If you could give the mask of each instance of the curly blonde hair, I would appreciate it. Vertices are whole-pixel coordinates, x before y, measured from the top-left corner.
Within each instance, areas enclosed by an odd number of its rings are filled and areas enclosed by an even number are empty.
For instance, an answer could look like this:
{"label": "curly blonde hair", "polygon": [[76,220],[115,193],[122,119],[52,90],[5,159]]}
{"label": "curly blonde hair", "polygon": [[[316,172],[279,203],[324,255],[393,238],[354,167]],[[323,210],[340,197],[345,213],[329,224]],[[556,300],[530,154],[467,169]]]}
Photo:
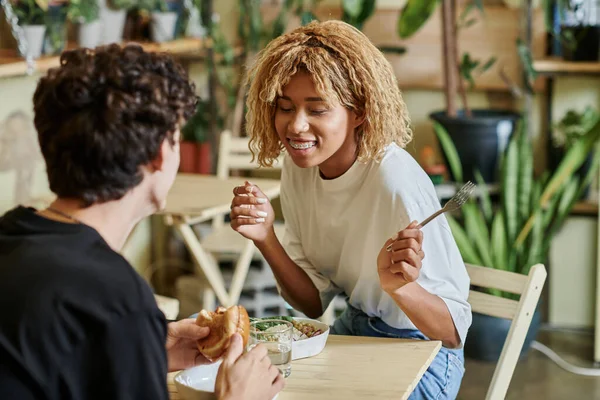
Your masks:
{"label": "curly blonde hair", "polygon": [[274,39],[259,53],[255,62],[249,69],[246,84],[248,85],[246,130],[250,139],[249,147],[261,166],[271,167],[284,148],[275,129],[274,122],[277,98],[282,95],[283,88],[298,71],[306,71],[310,74],[319,94],[330,104],[341,104],[365,118],[358,131],[358,161],[363,162],[381,159],[385,147],[393,142],[404,148],[411,141],[412,134],[408,112],[391,65],[365,35],[357,29],[341,21],[314,22]]}

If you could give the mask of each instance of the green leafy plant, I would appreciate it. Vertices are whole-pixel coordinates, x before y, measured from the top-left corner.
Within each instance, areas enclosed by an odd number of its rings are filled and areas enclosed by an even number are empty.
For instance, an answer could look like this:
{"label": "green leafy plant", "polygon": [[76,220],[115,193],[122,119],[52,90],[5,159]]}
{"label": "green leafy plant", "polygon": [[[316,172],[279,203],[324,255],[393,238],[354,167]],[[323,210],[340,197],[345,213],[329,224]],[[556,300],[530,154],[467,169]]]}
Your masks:
{"label": "green leafy plant", "polygon": [[99,19],[99,6],[97,0],[70,0],[68,5],[67,16],[69,20],[80,23],[90,23],[95,21]]}
{"label": "green leafy plant", "polygon": [[600,118],[600,113],[595,109],[589,106],[581,112],[574,110],[569,110],[558,123],[553,126],[552,135],[552,141],[554,146],[558,148],[569,148],[595,124]]}
{"label": "green leafy plant", "polygon": [[342,0],[342,7],[343,11],[342,20],[354,26],[358,29],[362,29],[365,22],[367,20],[372,16],[376,8],[376,0]]}
{"label": "green leafy plant", "polygon": [[138,2],[138,0],[107,0],[107,3],[108,7],[114,10],[127,10],[132,9],[137,6]]}
{"label": "green leafy plant", "polygon": [[165,0],[137,0],[137,6],[139,10],[149,13],[156,12],[167,12],[168,10],[167,4]]}
{"label": "green leafy plant", "polygon": [[202,143],[208,140],[210,125],[210,109],[208,106],[208,100],[199,99],[195,113],[187,122],[185,126],[181,129],[182,139],[186,141]]}
{"label": "green leafy plant", "polygon": [[[594,177],[600,166],[600,151],[598,144],[600,137],[600,121],[596,121],[584,134],[576,138],[557,168],[551,175],[547,173],[538,178],[533,175],[533,148],[523,122],[512,137],[503,156],[499,194],[499,203],[494,208],[491,198],[481,177],[477,178],[479,187],[483,190],[480,200],[471,200],[462,207],[460,219],[448,215],[449,224],[465,262],[527,275],[532,265],[546,261],[552,239],[563,224],[574,204]],[[435,129],[455,177],[462,177],[462,167],[455,147],[442,125],[436,124]],[[592,167],[585,176],[579,177],[574,174],[586,159],[590,152],[594,152]],[[516,295],[491,289],[490,294],[511,298]]]}
{"label": "green leafy plant", "polygon": [[[473,58],[469,53],[464,52],[460,58],[457,41],[459,30],[468,28],[478,20],[472,15],[476,10],[480,16],[484,16],[483,0],[472,0],[467,3],[458,15],[456,11],[456,0],[441,1],[435,0],[408,0],[400,13],[397,23],[397,32],[400,38],[406,39],[417,33],[433,14],[439,3],[442,8],[442,45],[444,49],[443,55],[444,75],[447,104],[446,111],[449,116],[454,117],[458,114],[455,103],[456,91],[460,92],[466,116],[471,116],[467,101],[464,85],[465,81],[471,89],[475,84],[475,78],[489,70],[496,62],[496,57],[491,57],[486,61]],[[458,89],[453,82],[458,79]]]}
{"label": "green leafy plant", "polygon": [[46,13],[48,9],[48,0],[19,0],[12,5],[20,25],[44,25],[45,23]]}
{"label": "green leafy plant", "polygon": [[289,20],[290,16],[294,15],[300,18],[302,26],[316,19],[315,10],[322,0],[285,0],[281,1],[278,13],[274,20],[268,24],[264,19],[261,10],[261,0],[239,0],[238,4],[240,11],[240,17],[238,23],[238,34],[242,41],[248,53],[256,53],[267,45],[270,41],[284,33]]}
{"label": "green leafy plant", "polygon": [[569,49],[573,50],[577,47],[578,37],[570,30],[556,29],[553,19],[557,11],[559,20],[564,20],[567,11],[572,11],[573,7],[572,3],[577,3],[569,0],[542,0],[542,6],[544,13],[544,19],[546,30],[551,36],[559,40],[562,45]]}

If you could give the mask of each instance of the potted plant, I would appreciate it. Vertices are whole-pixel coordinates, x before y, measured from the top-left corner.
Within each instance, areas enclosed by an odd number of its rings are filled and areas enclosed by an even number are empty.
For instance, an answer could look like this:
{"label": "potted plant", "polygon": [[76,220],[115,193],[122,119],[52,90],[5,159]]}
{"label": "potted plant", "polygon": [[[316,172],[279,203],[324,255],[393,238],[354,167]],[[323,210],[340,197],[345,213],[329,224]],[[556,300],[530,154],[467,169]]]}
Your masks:
{"label": "potted plant", "polygon": [[81,47],[94,48],[101,43],[102,26],[100,18],[100,11],[97,0],[70,0],[67,15],[70,20],[78,25],[78,45]]}
{"label": "potted plant", "polygon": [[[598,147],[600,136],[600,121],[597,121],[575,140],[554,172],[547,171],[540,178],[533,175],[533,146],[523,123],[512,137],[501,162],[501,181],[498,195],[499,203],[494,205],[479,173],[475,174],[482,192],[481,200],[471,200],[462,207],[460,219],[449,216],[448,221],[464,262],[528,275],[530,267],[537,263],[546,263],[552,239],[563,224],[574,204],[594,177],[600,165],[600,151]],[[473,358],[492,361],[498,359],[510,325],[510,321],[473,313],[473,320],[465,346],[465,354]],[[461,181],[463,173],[458,153],[449,134],[439,125],[436,132],[454,175]],[[526,353],[539,328],[540,316],[536,311],[521,355]],[[592,166],[584,176],[578,176],[574,173],[585,161],[593,151]],[[498,290],[487,290],[489,294],[514,299],[516,295]]]}
{"label": "potted plant", "polygon": [[150,27],[150,32],[151,40],[158,43],[173,40],[178,16],[176,12],[170,11],[166,1],[164,0],[140,0],[138,3],[139,10],[150,15],[151,22]]}
{"label": "potted plant", "polygon": [[100,11],[100,18],[102,25],[102,33],[101,44],[119,43],[122,41],[127,11],[136,5],[136,0],[97,0]]}
{"label": "potted plant", "polygon": [[46,32],[43,53],[51,55],[58,55],[65,49],[67,42],[67,29],[66,25],[68,5],[67,0],[50,0],[48,3],[48,7],[45,20],[46,22]]}
{"label": "potted plant", "polygon": [[181,130],[182,138],[180,145],[180,172],[189,173],[193,173],[210,174],[212,170],[212,157],[210,145],[207,140],[209,128],[210,114],[207,100],[200,99],[195,113]]}
{"label": "potted plant", "polygon": [[13,3],[14,11],[23,30],[27,44],[27,53],[22,56],[29,56],[35,59],[41,55],[44,42],[44,38],[46,30],[45,21],[45,15],[48,8],[48,4],[47,0],[19,0]]}
{"label": "potted plant", "polygon": [[[467,28],[477,20],[471,16],[473,11],[484,12],[481,0],[468,2],[460,13],[456,12],[456,0],[448,0],[440,2],[436,0],[408,0],[398,19],[398,33],[401,38],[407,38],[417,32],[433,13],[441,2],[443,65],[446,108],[442,111],[433,112],[430,116],[433,120],[442,125],[451,137],[458,151],[466,179],[474,180],[474,170],[478,169],[486,182],[497,182],[498,157],[504,150],[520,116],[511,110],[470,109],[467,103],[466,82],[472,87],[476,76],[485,72],[493,66],[496,61],[493,57],[486,61],[473,59],[467,52],[459,57],[457,31]],[[457,98],[459,94],[462,101],[463,109],[457,109]],[[458,180],[454,175],[453,180]]]}

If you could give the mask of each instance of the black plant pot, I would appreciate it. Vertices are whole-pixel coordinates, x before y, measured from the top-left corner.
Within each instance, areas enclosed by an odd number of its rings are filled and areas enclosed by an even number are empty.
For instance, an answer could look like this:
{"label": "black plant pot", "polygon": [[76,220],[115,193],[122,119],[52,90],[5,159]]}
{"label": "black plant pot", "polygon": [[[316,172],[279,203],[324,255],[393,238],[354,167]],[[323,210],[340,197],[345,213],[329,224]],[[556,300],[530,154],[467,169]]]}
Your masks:
{"label": "black plant pot", "polygon": [[[463,172],[463,179],[474,181],[474,172],[477,168],[487,183],[497,183],[499,161],[515,128],[517,122],[520,118],[519,114],[512,111],[502,110],[472,110],[472,117],[466,117],[462,111],[456,118],[448,117],[444,111],[431,113],[429,117],[439,123],[446,129],[456,148],[461,161]],[[452,175],[453,180],[457,179]]]}
{"label": "black plant pot", "polygon": [[[483,361],[496,362],[499,358],[504,344],[510,328],[511,320],[485,315],[473,312],[473,320],[466,339],[464,349],[465,356],[472,359]],[[520,354],[520,358],[526,357],[533,341],[536,337],[539,331],[541,320],[541,313],[538,306],[534,314]]]}
{"label": "black plant pot", "polygon": [[564,40],[561,44],[561,52],[564,59],[568,61],[581,62],[594,62],[600,60],[600,26],[562,26],[560,30],[564,33],[569,32],[575,39],[575,46],[568,46]]}

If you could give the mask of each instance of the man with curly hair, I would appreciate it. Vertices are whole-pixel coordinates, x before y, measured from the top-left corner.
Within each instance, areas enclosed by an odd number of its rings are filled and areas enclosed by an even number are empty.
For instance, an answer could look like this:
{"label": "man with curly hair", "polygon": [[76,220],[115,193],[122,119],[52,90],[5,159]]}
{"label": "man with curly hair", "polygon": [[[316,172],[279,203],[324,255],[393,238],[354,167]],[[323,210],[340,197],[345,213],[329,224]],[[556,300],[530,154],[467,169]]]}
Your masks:
{"label": "man with curly hair", "polygon": [[281,244],[273,229],[274,211],[258,187],[249,183],[235,188],[231,214],[231,226],[237,231],[254,242],[272,268],[282,294],[291,305],[313,318],[322,314],[336,295],[343,293],[348,297],[346,309],[331,327],[332,334],[441,340],[444,345],[411,395],[410,399],[454,399],[458,392],[464,371],[462,346],[471,322],[471,311],[468,301],[469,277],[445,217],[439,217],[421,230],[417,223],[441,208],[433,184],[421,167],[404,149],[412,137],[407,110],[392,67],[379,50],[358,30],[339,20],[308,24],[274,40],[261,52],[249,72],[248,111],[247,129],[251,148],[261,165],[268,166],[285,150],[281,183],[281,204],[286,227]]}
{"label": "man with curly hair", "polygon": [[[39,82],[34,95],[34,121],[51,188],[58,198],[47,208],[40,211],[19,206],[0,217],[0,398],[4,400],[57,399],[167,399],[166,373],[208,362],[198,352],[196,341],[209,335],[208,328],[198,327],[192,319],[168,323],[157,306],[150,288],[118,252],[136,223],[164,207],[166,197],[178,170],[180,128],[195,111],[197,100],[194,87],[184,70],[167,55],[144,52],[141,47],[112,45],[94,50],[82,49],[62,53],[60,67],[51,70]],[[270,361],[264,346],[243,354],[242,337],[235,335],[221,366],[215,387],[219,399],[270,399],[283,387],[283,379]]]}

